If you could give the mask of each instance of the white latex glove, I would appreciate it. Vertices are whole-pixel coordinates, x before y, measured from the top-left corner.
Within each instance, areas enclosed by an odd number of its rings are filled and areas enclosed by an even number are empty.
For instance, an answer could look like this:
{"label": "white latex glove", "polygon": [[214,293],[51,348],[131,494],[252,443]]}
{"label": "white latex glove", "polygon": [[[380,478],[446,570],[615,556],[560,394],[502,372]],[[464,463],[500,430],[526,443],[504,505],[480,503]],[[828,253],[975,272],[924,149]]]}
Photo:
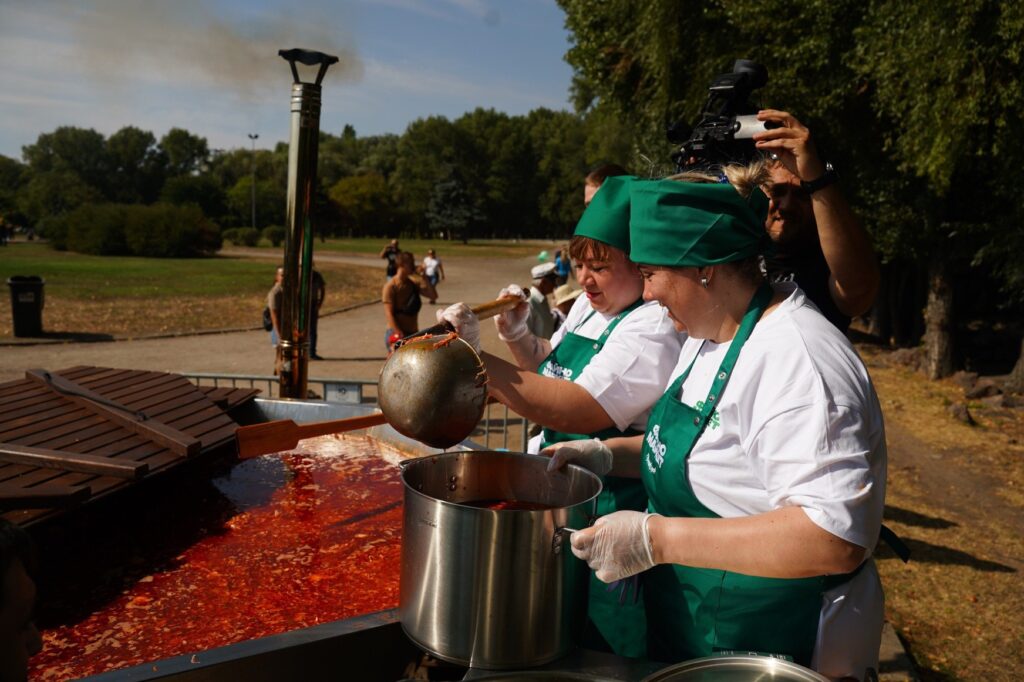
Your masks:
{"label": "white latex glove", "polygon": [[511,284],[499,291],[499,298],[507,296],[519,296],[523,302],[511,310],[503,312],[494,318],[499,337],[502,341],[509,342],[517,341],[527,334],[529,330],[526,323],[529,313],[529,307],[527,303],[529,296],[519,285]]}
{"label": "white latex glove", "polygon": [[611,470],[613,463],[613,452],[601,441],[595,438],[590,439],[567,441],[554,444],[542,450],[540,454],[551,457],[546,470],[551,472],[562,468],[568,463],[577,464],[602,477]]}
{"label": "white latex glove", "polygon": [[473,347],[476,352],[480,353],[480,330],[479,319],[469,306],[460,302],[443,309],[436,310],[436,314],[438,323],[448,322],[458,335]]}
{"label": "white latex glove", "polygon": [[571,540],[572,551],[575,556],[586,561],[599,580],[609,583],[640,573],[654,566],[654,560],[647,525],[653,514],[634,511],[618,511],[598,519],[593,527],[573,533]]}

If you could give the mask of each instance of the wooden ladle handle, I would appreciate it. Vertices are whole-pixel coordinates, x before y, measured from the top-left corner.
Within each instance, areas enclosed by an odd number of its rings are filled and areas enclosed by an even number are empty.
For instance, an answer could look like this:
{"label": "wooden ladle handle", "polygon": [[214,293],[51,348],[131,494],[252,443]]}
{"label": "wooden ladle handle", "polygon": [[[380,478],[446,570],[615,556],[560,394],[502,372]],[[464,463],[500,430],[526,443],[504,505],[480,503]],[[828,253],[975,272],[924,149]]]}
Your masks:
{"label": "wooden ladle handle", "polygon": [[[516,296],[505,296],[472,308],[472,310],[479,319],[488,319],[513,308],[525,301],[521,298]],[[453,331],[452,327],[448,322],[444,322],[415,332],[397,341],[395,345],[399,345],[413,338],[429,335],[442,334]]]}

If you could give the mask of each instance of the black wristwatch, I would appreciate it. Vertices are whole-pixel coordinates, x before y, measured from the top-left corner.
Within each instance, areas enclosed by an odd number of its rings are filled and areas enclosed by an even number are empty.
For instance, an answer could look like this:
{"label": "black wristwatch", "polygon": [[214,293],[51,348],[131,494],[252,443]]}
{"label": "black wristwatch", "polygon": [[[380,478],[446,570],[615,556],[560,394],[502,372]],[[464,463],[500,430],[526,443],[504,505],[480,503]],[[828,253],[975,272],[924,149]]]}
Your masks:
{"label": "black wristwatch", "polygon": [[811,181],[801,181],[801,188],[808,194],[812,194],[838,181],[839,177],[837,173],[830,162],[825,162],[825,172],[817,178]]}

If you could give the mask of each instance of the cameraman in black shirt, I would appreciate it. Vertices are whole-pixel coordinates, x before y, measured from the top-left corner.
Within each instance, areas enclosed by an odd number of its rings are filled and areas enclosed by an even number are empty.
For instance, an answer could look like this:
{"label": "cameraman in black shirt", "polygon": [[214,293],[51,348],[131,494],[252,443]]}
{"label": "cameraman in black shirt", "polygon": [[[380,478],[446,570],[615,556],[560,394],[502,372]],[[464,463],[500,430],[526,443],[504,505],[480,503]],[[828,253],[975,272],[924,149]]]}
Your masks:
{"label": "cameraman in black shirt", "polygon": [[766,109],[756,114],[759,120],[780,125],[753,135],[757,150],[772,154],[776,161],[771,171],[772,183],[764,189],[770,200],[766,229],[778,252],[766,261],[769,280],[774,282],[794,280],[828,319],[845,333],[852,317],[866,313],[873,304],[879,288],[880,272],[868,235],[850,208],[837,184],[838,177],[830,165],[820,159],[812,141],[810,131],[788,112]]}

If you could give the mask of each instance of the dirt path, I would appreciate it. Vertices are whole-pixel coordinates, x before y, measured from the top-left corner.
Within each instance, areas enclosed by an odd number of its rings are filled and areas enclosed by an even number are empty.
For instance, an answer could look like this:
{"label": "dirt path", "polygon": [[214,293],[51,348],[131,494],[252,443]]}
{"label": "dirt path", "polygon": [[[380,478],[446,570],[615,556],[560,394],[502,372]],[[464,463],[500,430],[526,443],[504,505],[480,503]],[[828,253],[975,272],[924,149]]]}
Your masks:
{"label": "dirt path", "polygon": [[[50,343],[34,345],[11,345],[0,348],[0,382],[20,378],[27,368],[41,368],[54,370],[83,365],[163,371],[270,375],[273,368],[273,351],[266,331],[249,331],[138,340],[91,343]],[[366,305],[320,318],[318,353],[326,360],[310,364],[309,377],[368,380],[376,378],[384,359],[384,314],[378,301],[368,301]],[[447,280],[439,285],[440,297],[435,306],[425,302],[419,317],[421,327],[434,324],[436,310],[460,299],[474,305],[495,298],[502,287],[511,282],[527,283],[533,259],[450,259],[445,260]],[[382,287],[385,279],[380,258],[323,254],[316,259],[333,262],[380,266]],[[504,345],[498,340],[492,324],[486,322],[482,327],[483,345],[489,349],[504,351]],[[239,255],[251,255],[240,249]]]}

